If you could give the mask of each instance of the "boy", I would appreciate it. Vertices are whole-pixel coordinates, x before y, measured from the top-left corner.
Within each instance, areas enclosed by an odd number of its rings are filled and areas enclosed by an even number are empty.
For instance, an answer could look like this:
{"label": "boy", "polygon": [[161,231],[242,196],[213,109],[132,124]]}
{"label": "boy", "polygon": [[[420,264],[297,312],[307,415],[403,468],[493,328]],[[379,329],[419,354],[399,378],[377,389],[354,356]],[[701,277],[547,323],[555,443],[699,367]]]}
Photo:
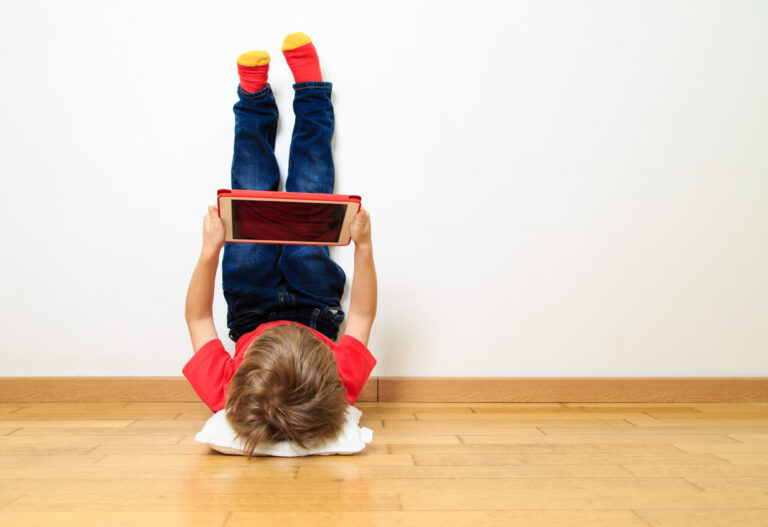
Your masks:
{"label": "boy", "polygon": [[[227,417],[249,453],[262,441],[292,440],[302,446],[335,436],[343,425],[347,404],[353,404],[376,363],[366,346],[376,311],[377,289],[368,213],[362,207],[351,226],[351,237],[355,244],[354,270],[349,317],[344,335],[334,344],[344,314],[339,305],[347,276],[330,258],[327,246],[224,243],[224,227],[213,205],[204,219],[202,251],[189,285],[185,314],[195,354],[182,371],[200,397],[215,412],[226,407]],[[333,193],[334,173],[331,146],[334,124],[330,82],[323,82],[316,51],[310,39],[303,32],[287,35],[281,48],[295,79],[294,124],[285,191]],[[235,105],[235,141],[231,175],[233,189],[277,190],[280,179],[274,151],[278,112],[267,78],[270,58],[265,51],[251,51],[238,57],[239,100]],[[225,247],[222,266],[223,288],[228,307],[227,323],[237,348],[233,358],[227,353],[217,335],[212,316],[213,289],[221,247]]]}

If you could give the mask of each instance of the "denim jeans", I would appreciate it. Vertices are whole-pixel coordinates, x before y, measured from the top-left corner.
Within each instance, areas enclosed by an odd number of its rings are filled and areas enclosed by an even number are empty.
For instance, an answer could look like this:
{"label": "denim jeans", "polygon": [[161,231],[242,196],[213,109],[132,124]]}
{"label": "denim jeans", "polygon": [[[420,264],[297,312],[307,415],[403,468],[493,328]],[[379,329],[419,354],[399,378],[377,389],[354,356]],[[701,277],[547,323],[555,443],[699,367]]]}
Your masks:
{"label": "denim jeans", "polygon": [[[231,338],[235,340],[263,323],[276,320],[296,321],[312,328],[335,340],[344,315],[340,303],[346,279],[345,272],[330,258],[327,246],[226,243],[222,266],[223,288],[228,307],[227,321]],[[295,121],[290,148],[288,172],[285,189],[290,192],[334,193],[334,172],[331,144],[334,127],[334,115],[331,100],[332,84],[327,82],[295,83],[294,111]],[[232,189],[277,191],[279,182],[279,170],[274,151],[278,119],[278,111],[270,85],[255,93],[246,93],[238,86],[239,101],[234,105],[235,121],[234,152],[231,173]]]}

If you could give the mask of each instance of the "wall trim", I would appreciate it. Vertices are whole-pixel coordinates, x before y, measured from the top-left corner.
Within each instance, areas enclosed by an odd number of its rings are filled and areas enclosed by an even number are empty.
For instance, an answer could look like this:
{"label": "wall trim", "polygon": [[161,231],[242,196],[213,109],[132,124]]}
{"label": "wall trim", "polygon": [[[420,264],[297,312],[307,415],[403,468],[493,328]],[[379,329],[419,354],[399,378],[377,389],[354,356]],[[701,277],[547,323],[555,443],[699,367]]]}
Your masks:
{"label": "wall trim", "polygon": [[[99,402],[103,401],[132,402],[195,402],[200,400],[185,377],[177,377],[0,377],[0,402]],[[366,383],[359,397],[360,401],[375,402],[377,398],[377,380],[373,376]]]}
{"label": "wall trim", "polygon": [[[761,377],[753,378],[674,377],[666,378],[545,378],[373,377],[368,380],[358,400],[364,402],[518,402],[768,402],[768,378]],[[197,396],[184,377],[0,377],[0,402],[32,402],[147,401],[151,402],[198,401]]]}
{"label": "wall trim", "polygon": [[384,402],[406,401],[411,402],[601,402],[610,403],[633,402],[768,402],[768,378],[715,378],[711,377],[625,378],[596,377],[574,378],[434,378],[427,377],[396,378],[379,377],[378,382],[378,400]]}

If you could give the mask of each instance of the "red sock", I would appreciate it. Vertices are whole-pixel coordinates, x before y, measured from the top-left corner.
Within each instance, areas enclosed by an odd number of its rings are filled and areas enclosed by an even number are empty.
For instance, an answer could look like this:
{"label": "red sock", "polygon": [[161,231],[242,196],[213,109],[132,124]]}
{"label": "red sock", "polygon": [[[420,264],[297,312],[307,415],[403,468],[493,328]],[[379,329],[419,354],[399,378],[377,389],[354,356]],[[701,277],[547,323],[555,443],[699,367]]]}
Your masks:
{"label": "red sock", "polygon": [[242,90],[248,93],[255,93],[266,87],[267,83],[269,66],[269,55],[263,51],[253,51],[242,54],[238,59],[237,63],[238,73]]}
{"label": "red sock", "polygon": [[307,43],[291,49],[283,49],[283,53],[292,72],[296,83],[305,82],[318,82],[322,81],[322,76],[317,53],[313,43],[310,41]]}

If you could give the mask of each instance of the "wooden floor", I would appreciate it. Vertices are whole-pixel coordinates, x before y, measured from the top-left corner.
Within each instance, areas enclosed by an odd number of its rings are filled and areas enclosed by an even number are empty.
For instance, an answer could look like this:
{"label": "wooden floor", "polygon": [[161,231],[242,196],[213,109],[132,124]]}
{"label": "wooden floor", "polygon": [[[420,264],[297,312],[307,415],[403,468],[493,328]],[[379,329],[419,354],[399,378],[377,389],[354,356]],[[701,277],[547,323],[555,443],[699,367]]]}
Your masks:
{"label": "wooden floor", "polygon": [[200,403],[0,403],[0,526],[252,526],[256,525],[345,526],[486,526],[768,526],[768,404],[463,404],[361,403],[364,425],[374,430],[374,441],[361,455],[287,459],[230,457],[213,453],[192,438],[210,414]]}

